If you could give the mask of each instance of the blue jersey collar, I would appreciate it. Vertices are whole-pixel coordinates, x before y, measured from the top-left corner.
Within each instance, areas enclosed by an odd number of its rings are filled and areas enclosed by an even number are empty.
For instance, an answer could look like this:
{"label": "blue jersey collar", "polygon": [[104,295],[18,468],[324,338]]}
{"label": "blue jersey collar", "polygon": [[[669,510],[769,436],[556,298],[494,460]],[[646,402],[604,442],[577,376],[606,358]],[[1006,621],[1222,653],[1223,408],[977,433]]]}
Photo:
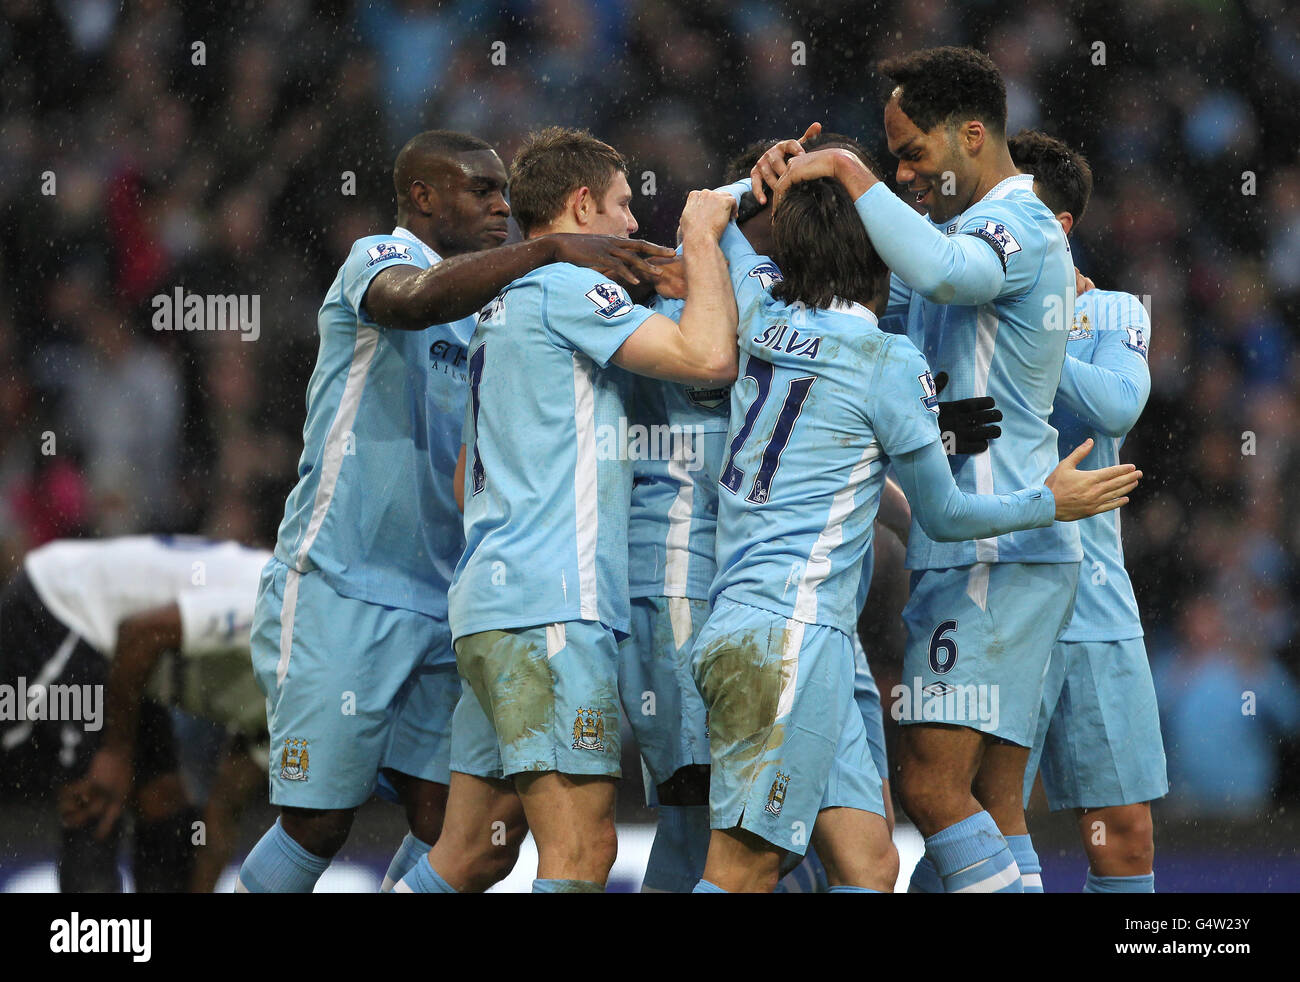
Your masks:
{"label": "blue jersey collar", "polygon": [[408,230],[398,225],[393,231],[393,235],[413,243],[420,247],[431,266],[441,262],[441,257],[425,243]]}
{"label": "blue jersey collar", "polygon": [[981,201],[1004,198],[1016,190],[1024,190],[1032,193],[1034,178],[1032,174],[1017,174],[1004,179],[988,192]]}

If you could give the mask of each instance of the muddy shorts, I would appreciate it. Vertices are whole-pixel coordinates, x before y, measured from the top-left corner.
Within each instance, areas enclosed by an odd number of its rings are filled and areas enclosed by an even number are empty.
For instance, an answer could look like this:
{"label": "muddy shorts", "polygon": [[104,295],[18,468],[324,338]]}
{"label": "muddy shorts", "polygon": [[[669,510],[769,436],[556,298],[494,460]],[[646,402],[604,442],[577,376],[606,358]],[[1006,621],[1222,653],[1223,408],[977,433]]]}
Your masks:
{"label": "muddy shorts", "polygon": [[818,813],[828,807],[852,807],[884,816],[881,780],[873,761],[862,716],[854,700],[855,649],[849,636],[835,628],[788,619],[780,614],[719,598],[695,645],[694,675],[708,707],[711,757],[710,824],[715,829],[743,828],[787,851],[804,854]]}
{"label": "muddy shorts", "polygon": [[451,770],[481,777],[501,778],[527,772],[555,771],[563,774],[620,776],[620,751],[617,643],[613,631],[598,622],[569,621],[536,627],[475,633],[456,639],[455,648],[463,689],[452,720]]}

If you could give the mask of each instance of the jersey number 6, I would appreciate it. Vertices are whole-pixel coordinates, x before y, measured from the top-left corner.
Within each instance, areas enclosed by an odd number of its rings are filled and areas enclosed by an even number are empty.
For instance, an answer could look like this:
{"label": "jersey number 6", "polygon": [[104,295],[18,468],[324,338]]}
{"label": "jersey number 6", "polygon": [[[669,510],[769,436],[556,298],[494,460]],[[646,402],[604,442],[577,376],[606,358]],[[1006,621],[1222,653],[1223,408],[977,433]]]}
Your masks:
{"label": "jersey number 6", "polygon": [[930,640],[928,656],[931,670],[937,674],[945,674],[954,667],[958,656],[958,648],[955,639],[943,636],[948,632],[957,629],[958,622],[954,620],[947,620],[940,623],[936,628]]}

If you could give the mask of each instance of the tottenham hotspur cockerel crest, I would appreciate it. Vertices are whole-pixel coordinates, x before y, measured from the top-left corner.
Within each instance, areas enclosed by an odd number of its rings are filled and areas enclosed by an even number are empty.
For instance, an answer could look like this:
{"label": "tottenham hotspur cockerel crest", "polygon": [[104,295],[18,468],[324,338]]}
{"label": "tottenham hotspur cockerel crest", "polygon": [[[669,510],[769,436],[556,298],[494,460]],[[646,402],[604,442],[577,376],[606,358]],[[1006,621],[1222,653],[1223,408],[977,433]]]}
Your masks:
{"label": "tottenham hotspur cockerel crest", "polygon": [[602,710],[596,710],[580,708],[575,719],[573,730],[574,741],[571,749],[577,749],[600,751],[605,750],[603,740],[605,729]]}

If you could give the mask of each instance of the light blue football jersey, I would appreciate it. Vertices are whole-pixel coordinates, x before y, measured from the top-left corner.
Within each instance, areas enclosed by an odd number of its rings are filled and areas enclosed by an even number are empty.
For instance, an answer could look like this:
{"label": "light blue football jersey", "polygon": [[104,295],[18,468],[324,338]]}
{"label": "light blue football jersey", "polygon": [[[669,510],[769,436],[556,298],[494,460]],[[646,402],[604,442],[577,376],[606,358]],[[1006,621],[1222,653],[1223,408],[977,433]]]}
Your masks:
{"label": "light blue football jersey", "polygon": [[465,417],[465,548],[450,589],[450,621],[454,637],[575,620],[596,621],[624,635],[629,625],[627,525],[631,491],[631,469],[626,446],[625,387],[631,376],[608,364],[621,345],[654,312],[631,302],[624,290],[591,270],[560,262],[542,267],[513,282],[481,312],[470,346],[470,398]]}
{"label": "light blue football jersey", "polygon": [[[1151,390],[1147,359],[1151,320],[1138,298],[1122,292],[1090,290],[1077,297],[1072,331],[1068,335],[1067,356],[1051,422],[1059,433],[1059,454],[1064,457],[1087,438],[1095,439],[1094,448],[1081,464],[1081,469],[1100,469],[1117,464],[1125,436],[1142,411]],[[1118,641],[1142,636],[1143,632],[1131,581],[1125,568],[1120,529],[1122,508],[1078,521],[1084,554],[1072,619],[1062,635],[1062,641]]]}
{"label": "light blue football jersey", "polygon": [[719,479],[718,568],[711,599],[723,597],[807,623],[827,625],[851,635],[857,622],[860,579],[890,455],[904,454],[939,440],[933,384],[923,357],[906,337],[880,332],[874,313],[858,304],[840,303],[826,310],[779,302],[768,291],[781,275],[770,259],[756,255],[733,224],[723,238],[739,309],[740,376],[733,386],[727,453]]}
{"label": "light blue football jersey", "polygon": [[[1003,414],[1002,435],[982,454],[949,456],[957,486],[965,493],[1002,493],[1041,485],[1057,464],[1057,433],[1048,422],[1065,355],[1070,310],[1074,310],[1074,271],[1068,243],[1054,216],[1032,192],[1033,175],[1017,175],[1004,180],[940,230],[949,235],[974,234],[996,248],[1007,272],[1003,290],[993,301],[975,306],[935,303],[903,285],[896,275],[891,282],[891,305],[884,318],[887,327],[897,327],[899,317],[905,318],[906,334],[919,349],[934,372],[947,372],[950,382],[941,397],[946,401],[990,395]],[[931,540],[915,520],[909,538],[907,566],[912,569],[959,567],[979,562],[1072,562],[1082,558],[1079,530],[1067,522],[972,541],[945,543]]]}
{"label": "light blue football jersey", "polygon": [[326,584],[342,596],[446,618],[449,581],[464,546],[451,480],[458,455],[468,384],[467,348],[474,317],[415,331],[379,327],[361,303],[375,274],[393,265],[427,268],[441,260],[434,251],[400,226],[390,235],[357,239],[327,294],[318,314],[319,352],[307,392],[307,412],[298,482],[288,498],[275,549],[276,558],[302,573],[318,568]]}
{"label": "light blue football jersey", "polygon": [[[664,596],[706,600],[716,571],[715,538],[717,515],[717,480],[727,430],[730,406],[730,386],[703,387],[666,382],[646,377],[633,377],[629,408],[633,486],[628,530],[629,548],[629,585],[631,598]],[[649,307],[677,322],[684,307],[684,301],[658,298]]]}

